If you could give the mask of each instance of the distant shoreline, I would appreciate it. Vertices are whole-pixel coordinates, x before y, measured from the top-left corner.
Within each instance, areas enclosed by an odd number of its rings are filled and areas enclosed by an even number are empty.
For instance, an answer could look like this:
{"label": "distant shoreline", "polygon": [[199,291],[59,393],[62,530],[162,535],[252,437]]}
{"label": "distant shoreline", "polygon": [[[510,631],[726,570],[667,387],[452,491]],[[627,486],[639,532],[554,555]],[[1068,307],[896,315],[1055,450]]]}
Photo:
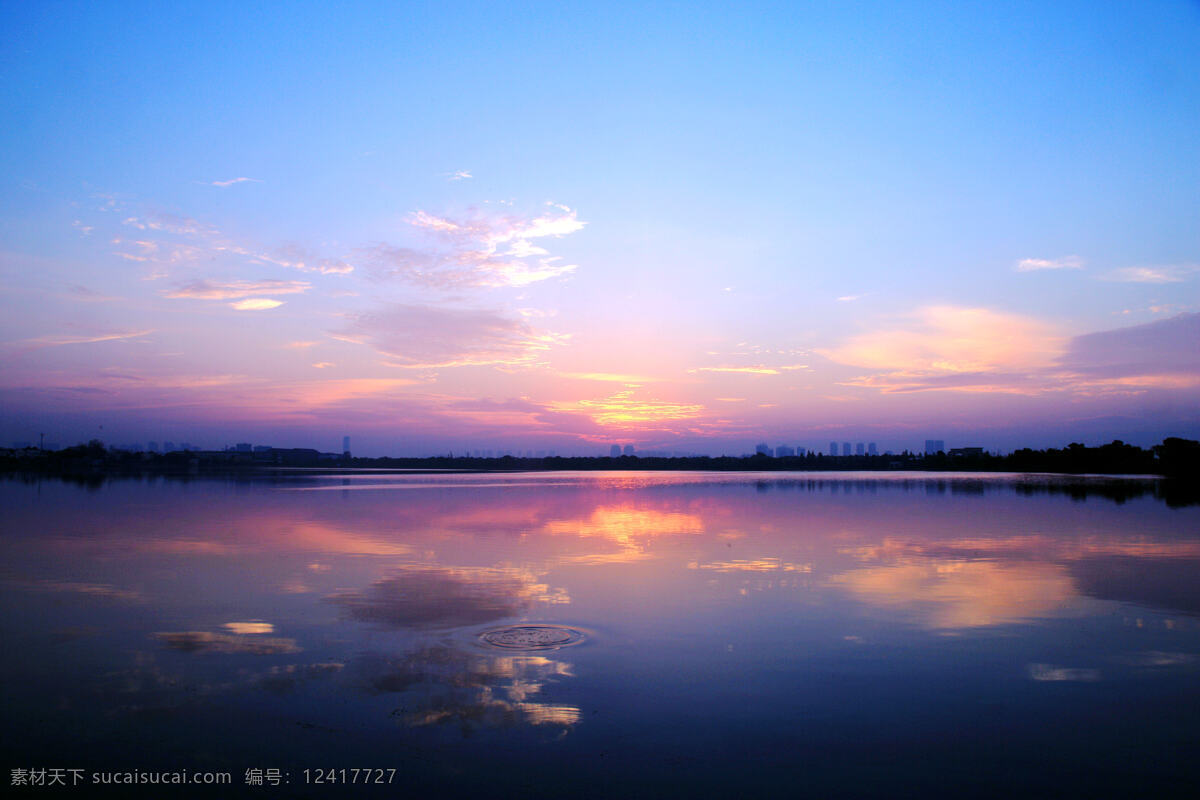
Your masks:
{"label": "distant shoreline", "polygon": [[1006,455],[993,455],[978,449],[922,454],[906,452],[900,454],[838,456],[815,454],[775,457],[760,453],[749,456],[640,457],[635,455],[600,457],[484,458],[447,455],[421,458],[358,458],[303,449],[263,448],[259,450],[136,452],[108,448],[98,441],[54,452],[37,449],[0,450],[0,472],[77,475],[106,474],[192,474],[294,469],[428,472],[637,471],[756,472],[942,472],[1136,476],[1200,479],[1200,441],[1169,438],[1149,450],[1117,441],[1093,448],[1074,443],[1062,449],[1022,449]]}

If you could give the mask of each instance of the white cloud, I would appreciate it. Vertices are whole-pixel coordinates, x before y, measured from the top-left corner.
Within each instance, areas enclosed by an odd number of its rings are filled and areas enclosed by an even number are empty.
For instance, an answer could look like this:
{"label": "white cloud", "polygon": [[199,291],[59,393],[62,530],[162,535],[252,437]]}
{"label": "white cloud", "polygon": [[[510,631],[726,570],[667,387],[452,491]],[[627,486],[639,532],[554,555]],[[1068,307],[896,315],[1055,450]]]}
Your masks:
{"label": "white cloud", "polygon": [[432,246],[421,248],[381,244],[366,252],[380,274],[442,289],[462,287],[519,287],[568,274],[576,269],[576,265],[565,263],[533,240],[566,236],[585,227],[573,209],[549,203],[544,212],[531,218],[505,214],[501,215],[476,213],[464,219],[441,217],[422,210],[414,211],[407,221],[430,237]]}
{"label": "white cloud", "polygon": [[1018,261],[1014,269],[1020,272],[1066,269],[1084,269],[1084,260],[1075,254],[1055,259],[1025,258]]}
{"label": "white cloud", "polygon": [[1194,265],[1172,265],[1170,266],[1140,266],[1115,269],[1102,276],[1102,280],[1118,282],[1160,284],[1184,282],[1190,274],[1196,272],[1199,268]]}
{"label": "white cloud", "polygon": [[460,170],[446,174],[447,179],[451,181],[457,181],[474,178],[472,174],[469,170]]}
{"label": "white cloud", "polygon": [[228,180],[222,181],[211,181],[208,185],[219,187],[226,187],[245,182],[262,182],[262,180],[245,177],[239,177]]}

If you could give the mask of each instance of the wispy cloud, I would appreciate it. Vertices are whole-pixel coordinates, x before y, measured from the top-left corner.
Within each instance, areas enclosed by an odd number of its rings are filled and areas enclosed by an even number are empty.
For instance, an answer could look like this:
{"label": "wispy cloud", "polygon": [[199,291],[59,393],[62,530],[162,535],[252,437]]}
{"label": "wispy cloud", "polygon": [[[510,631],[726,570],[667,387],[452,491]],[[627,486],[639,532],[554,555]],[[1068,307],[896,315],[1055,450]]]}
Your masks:
{"label": "wispy cloud", "polygon": [[1022,272],[1069,269],[1076,270],[1084,268],[1084,260],[1075,254],[1054,259],[1034,258],[1025,258],[1018,261],[1015,266],[1016,271]]}
{"label": "wispy cloud", "polygon": [[238,177],[229,180],[221,181],[210,181],[207,185],[218,187],[226,187],[245,182],[250,182],[261,183],[261,180],[247,177]]}
{"label": "wispy cloud", "polygon": [[467,170],[459,170],[454,172],[445,174],[445,177],[450,181],[459,181],[474,178],[471,172]]}
{"label": "wispy cloud", "polygon": [[284,301],[280,301],[268,298],[250,298],[241,300],[229,304],[231,308],[241,311],[249,311],[268,310],[276,308],[284,304]]}
{"label": "wispy cloud", "polygon": [[270,279],[264,279],[257,281],[240,281],[216,282],[205,280],[198,280],[178,286],[172,290],[164,292],[165,297],[213,300],[225,300],[246,298],[258,295],[277,294],[293,294],[306,292],[311,288],[311,284],[304,281],[289,281]]}
{"label": "wispy cloud", "polygon": [[444,289],[460,287],[519,287],[567,274],[577,269],[575,264],[564,264],[534,240],[563,237],[582,229],[586,223],[579,220],[575,211],[565,206],[550,204],[540,215],[531,218],[508,215],[488,215],[477,212],[468,218],[457,219],[437,216],[418,209],[407,221],[429,237],[432,246],[421,248],[381,244],[365,252],[381,276],[399,278],[421,285]]}
{"label": "wispy cloud", "polygon": [[1200,266],[1194,265],[1169,265],[1167,266],[1139,266],[1114,269],[1101,276],[1102,280],[1117,282],[1157,284],[1176,283],[1185,281],[1192,274],[1200,270]]}
{"label": "wispy cloud", "polygon": [[68,288],[68,295],[74,299],[89,302],[111,302],[118,298],[107,295],[82,285],[73,285]]}
{"label": "wispy cloud", "polygon": [[345,275],[354,271],[354,266],[341,259],[315,255],[299,245],[289,244],[268,251],[261,248],[250,248],[230,243],[218,243],[214,249],[246,257],[253,263],[268,263],[305,272],[313,272],[330,275]]}
{"label": "wispy cloud", "polygon": [[594,372],[559,372],[560,376],[566,378],[580,380],[634,384],[643,384],[657,381],[659,379],[646,376],[629,374]]}
{"label": "wispy cloud", "polygon": [[12,343],[27,348],[32,348],[95,343],[123,340],[136,339],[153,333],[154,329],[115,331],[85,334],[46,336],[21,340]]}
{"label": "wispy cloud", "polygon": [[529,366],[538,362],[546,350],[563,340],[561,336],[537,330],[524,320],[511,318],[494,311],[410,305],[392,305],[373,312],[353,317],[350,326],[330,334],[336,339],[370,346],[391,359],[389,366],[412,369],[429,369],[465,366]]}
{"label": "wispy cloud", "polygon": [[693,368],[688,370],[689,373],[725,373],[763,375],[776,375],[780,374],[780,370],[775,368],[755,365],[757,366],[721,366]]}
{"label": "wispy cloud", "polygon": [[[170,265],[207,259],[238,260],[255,265],[273,265],[301,271],[331,275],[345,275],[354,271],[355,267],[341,258],[317,254],[300,245],[292,243],[269,247],[229,237],[212,225],[190,217],[162,212],[152,212],[146,214],[127,216],[121,221],[121,225],[143,232],[136,239],[118,235],[111,237],[111,243],[119,248],[113,254],[126,260],[164,265]],[[164,277],[164,270],[157,270],[152,277]]]}
{"label": "wispy cloud", "polygon": [[218,231],[211,225],[189,217],[165,212],[154,212],[141,217],[131,215],[122,220],[122,224],[141,230],[159,231],[179,235],[191,235],[214,234]]}

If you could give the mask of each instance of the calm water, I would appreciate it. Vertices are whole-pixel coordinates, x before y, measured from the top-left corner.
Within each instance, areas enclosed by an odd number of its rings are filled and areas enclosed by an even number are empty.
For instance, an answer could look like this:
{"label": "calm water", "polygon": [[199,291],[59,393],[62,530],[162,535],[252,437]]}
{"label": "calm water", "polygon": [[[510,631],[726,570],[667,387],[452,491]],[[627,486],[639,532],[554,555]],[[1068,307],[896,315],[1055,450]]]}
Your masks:
{"label": "calm water", "polygon": [[[1115,491],[1045,479],[1020,485],[1002,476],[554,473],[515,475],[318,475],[232,480],[117,480],[88,488],[56,481],[0,483],[3,613],[0,658],[5,768],[230,771],[234,786],[212,796],[742,796],[1149,796],[1200,789],[1200,507],[1167,504],[1146,481]],[[584,641],[554,650],[499,649],[479,635],[516,623],[573,627]],[[305,785],[304,769],[395,768],[392,787]],[[287,785],[247,787],[247,769],[279,769]],[[92,789],[23,789],[25,795],[84,796]],[[166,797],[161,787],[133,787],[123,797]]]}

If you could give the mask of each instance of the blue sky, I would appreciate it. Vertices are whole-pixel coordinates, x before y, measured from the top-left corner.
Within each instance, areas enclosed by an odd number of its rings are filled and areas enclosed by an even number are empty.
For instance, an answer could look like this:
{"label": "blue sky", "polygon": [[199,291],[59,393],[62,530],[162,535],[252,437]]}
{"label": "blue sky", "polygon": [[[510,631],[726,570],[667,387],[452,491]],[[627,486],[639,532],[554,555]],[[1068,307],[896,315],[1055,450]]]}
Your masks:
{"label": "blue sky", "polygon": [[[741,452],[758,439],[794,443],[870,438],[899,448],[929,437],[994,446],[1199,433],[1194,327],[1200,304],[1200,5],[1156,3],[507,4],[30,4],[4,3],[0,194],[1,437],[23,439],[47,427],[66,442],[88,434],[102,416],[118,439],[264,440],[318,446],[347,429],[370,451],[536,446],[588,452],[613,439],[652,448]],[[1149,325],[1167,338],[1100,382],[1079,363],[1077,336]]]}

